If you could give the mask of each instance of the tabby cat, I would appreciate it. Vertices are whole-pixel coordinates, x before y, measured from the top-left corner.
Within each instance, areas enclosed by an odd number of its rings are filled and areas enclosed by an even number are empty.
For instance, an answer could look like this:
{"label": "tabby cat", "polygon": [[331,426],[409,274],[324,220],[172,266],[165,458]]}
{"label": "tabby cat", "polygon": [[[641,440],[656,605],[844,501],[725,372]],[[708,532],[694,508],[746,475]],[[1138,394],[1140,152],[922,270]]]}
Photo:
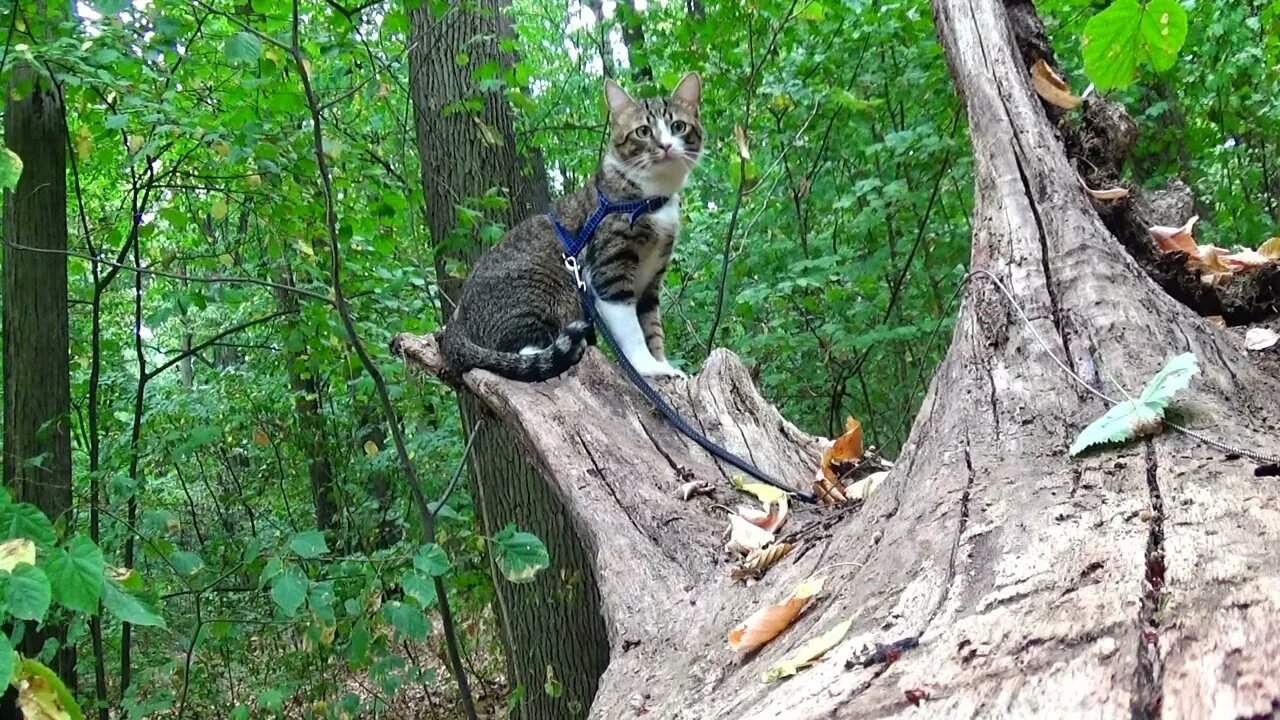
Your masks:
{"label": "tabby cat", "polygon": [[[600,194],[614,203],[666,196],[666,203],[636,218],[622,212],[605,216],[579,258],[582,279],[594,288],[597,298],[594,309],[597,320],[606,324],[624,356],[647,378],[685,376],[666,360],[658,296],[679,227],[679,193],[704,146],[699,115],[701,83],[693,72],[682,79],[669,98],[635,100],[610,79],[604,83],[612,139],[591,182],[583,189],[553,202],[552,215],[575,237],[598,206]],[[458,377],[474,367],[520,381],[537,381],[557,376],[578,362],[595,334],[584,318],[573,275],[565,266],[561,241],[550,217],[541,214],[519,223],[479,260],[462,287],[455,312],[443,333],[442,348],[451,375]]]}

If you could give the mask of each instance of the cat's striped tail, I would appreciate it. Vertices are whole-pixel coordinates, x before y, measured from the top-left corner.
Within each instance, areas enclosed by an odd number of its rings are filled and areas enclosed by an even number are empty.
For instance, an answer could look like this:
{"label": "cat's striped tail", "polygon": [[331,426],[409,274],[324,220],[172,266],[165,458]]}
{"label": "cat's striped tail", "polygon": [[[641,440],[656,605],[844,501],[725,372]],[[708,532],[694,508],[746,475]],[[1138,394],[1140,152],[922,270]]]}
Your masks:
{"label": "cat's striped tail", "polygon": [[555,340],[545,348],[533,353],[518,353],[497,351],[479,346],[460,332],[452,332],[446,326],[441,343],[444,357],[451,371],[459,377],[468,370],[477,368],[486,370],[507,378],[524,382],[542,381],[558,376],[577,363],[585,352],[591,325],[579,319],[566,325]]}

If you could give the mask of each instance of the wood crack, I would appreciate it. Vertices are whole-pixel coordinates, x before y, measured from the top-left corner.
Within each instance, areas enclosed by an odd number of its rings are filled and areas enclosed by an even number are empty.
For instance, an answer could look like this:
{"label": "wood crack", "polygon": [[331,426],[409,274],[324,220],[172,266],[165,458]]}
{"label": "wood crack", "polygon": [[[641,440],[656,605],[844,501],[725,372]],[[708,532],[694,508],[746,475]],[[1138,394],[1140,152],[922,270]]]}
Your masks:
{"label": "wood crack", "polygon": [[652,540],[652,536],[634,518],[630,509],[623,501],[596,460],[588,445],[579,433],[575,433],[580,445],[596,472],[601,484],[609,493],[633,527],[643,536]]}
{"label": "wood crack", "polygon": [[1166,572],[1164,541],[1164,506],[1158,480],[1158,465],[1154,444],[1150,439],[1145,442],[1145,468],[1150,502],[1153,515],[1150,522],[1145,557],[1144,591],[1139,606],[1139,631],[1135,696],[1130,710],[1133,720],[1158,720],[1162,715],[1162,698],[1163,666],[1160,654],[1159,633],[1164,608]]}

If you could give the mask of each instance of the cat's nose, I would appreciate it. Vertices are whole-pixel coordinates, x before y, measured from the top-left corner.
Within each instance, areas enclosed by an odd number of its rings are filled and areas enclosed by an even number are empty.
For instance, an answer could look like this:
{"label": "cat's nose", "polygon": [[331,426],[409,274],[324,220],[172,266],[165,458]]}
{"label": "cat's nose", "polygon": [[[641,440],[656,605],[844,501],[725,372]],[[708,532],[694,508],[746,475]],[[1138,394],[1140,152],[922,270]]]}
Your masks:
{"label": "cat's nose", "polygon": [[672,152],[673,144],[669,142],[663,142],[659,144],[663,150],[665,155],[670,155]]}

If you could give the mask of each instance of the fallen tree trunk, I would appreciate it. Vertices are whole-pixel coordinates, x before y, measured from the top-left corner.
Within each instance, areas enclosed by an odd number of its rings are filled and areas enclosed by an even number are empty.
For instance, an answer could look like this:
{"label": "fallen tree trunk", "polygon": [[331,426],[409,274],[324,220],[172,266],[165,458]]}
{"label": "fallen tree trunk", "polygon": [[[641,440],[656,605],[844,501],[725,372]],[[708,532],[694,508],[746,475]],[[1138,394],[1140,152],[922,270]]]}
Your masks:
{"label": "fallen tree trunk", "polygon": [[[577,610],[551,617],[543,600],[525,607],[530,646],[576,644],[586,657],[599,650],[571,624],[590,610],[596,589],[608,643],[608,664],[594,697],[566,696],[565,716],[624,717],[696,718],[943,717],[1238,717],[1272,713],[1280,700],[1280,487],[1252,475],[1253,464],[1171,433],[1081,459],[1067,457],[1070,439],[1106,407],[1062,372],[1036,339],[1097,389],[1116,396],[1111,379],[1135,393],[1170,356],[1186,350],[1197,354],[1203,371],[1172,408],[1183,424],[1256,452],[1278,454],[1277,379],[1259,371],[1242,350],[1239,334],[1215,327],[1171,299],[1142,272],[1094,212],[1031,85],[1004,5],[998,0],[934,0],[935,23],[970,121],[977,189],[971,267],[990,271],[1011,289],[1029,324],[986,279],[975,279],[965,294],[950,351],[935,375],[902,457],[883,487],[859,509],[808,509],[791,517],[800,548],[751,588],[729,580],[721,535],[726,522],[712,505],[732,496],[723,469],[668,427],[594,350],[563,378],[544,384],[519,384],[474,371],[464,381],[502,425],[514,432],[564,516],[519,519],[532,532],[571,532],[588,568],[555,566],[526,591],[542,598],[566,598]],[[780,477],[798,483],[813,477],[821,444],[789,424],[758,395],[736,357],[718,350],[690,382],[663,384],[664,392],[711,436]],[[813,574],[827,577],[825,590],[796,624],[759,652],[740,658],[726,648],[726,633],[760,606],[776,602]],[[782,683],[763,684],[760,674],[801,643],[849,618],[854,628],[819,664]],[[921,644],[892,664],[861,664],[864,645],[918,635]],[[423,370],[438,371],[431,339],[400,337],[395,349]],[[720,481],[720,500],[680,501],[673,491],[688,476]],[[918,710],[904,696],[917,688],[931,696]],[[1030,6],[1015,2],[1020,24]]]}

